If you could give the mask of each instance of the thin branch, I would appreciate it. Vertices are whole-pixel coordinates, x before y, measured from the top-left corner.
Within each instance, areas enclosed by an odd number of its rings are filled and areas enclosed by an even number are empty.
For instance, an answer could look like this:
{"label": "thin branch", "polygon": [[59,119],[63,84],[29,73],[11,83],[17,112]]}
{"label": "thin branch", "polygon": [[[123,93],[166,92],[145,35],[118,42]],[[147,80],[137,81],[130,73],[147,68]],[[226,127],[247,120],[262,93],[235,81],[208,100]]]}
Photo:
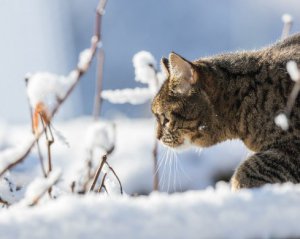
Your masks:
{"label": "thin branch", "polygon": [[93,116],[94,114],[94,119],[97,120],[100,114],[101,110],[102,100],[101,95],[102,89],[103,75],[104,57],[104,52],[103,48],[100,48],[97,55],[97,77],[95,90],[94,109]]}
{"label": "thin branch", "polygon": [[291,112],[294,105],[297,97],[299,93],[300,89],[300,82],[298,81],[297,81],[294,86],[291,93],[288,98],[286,109],[286,110],[285,114],[286,112],[287,117],[290,117]]}
{"label": "thin branch", "polygon": [[158,153],[158,144],[156,139],[155,142],[153,150],[153,178],[154,176],[153,181],[153,189],[154,191],[158,191],[159,189],[159,180],[158,163],[157,155]]}
{"label": "thin branch", "polygon": [[[98,44],[98,48],[100,48],[98,52],[97,59],[97,72],[96,83],[95,92],[94,107],[94,111],[93,113],[95,121],[98,118],[101,111],[100,109],[101,105],[101,93],[102,89],[103,73],[104,55],[104,51],[102,47],[102,44]],[[107,0],[100,0],[97,7],[96,19],[95,30],[95,34],[98,38],[100,43],[102,38],[101,32],[102,34],[102,18],[105,12],[105,8],[107,3]]]}
{"label": "thin branch", "polygon": [[[76,87],[82,76],[86,73],[89,68],[97,50],[97,46],[99,42],[99,37],[97,36],[98,32],[95,32],[95,34],[93,37],[92,36],[90,49],[92,53],[92,56],[87,66],[84,70],[77,67],[76,67],[75,71],[78,73],[75,82],[71,86],[66,93],[63,98],[59,99],[56,105],[52,111],[49,116],[49,122],[50,122],[60,108],[61,106],[73,91],[75,87]],[[23,156],[18,159],[13,163],[12,163],[5,168],[5,169],[0,172],[0,176],[2,176],[5,172],[21,162],[26,158],[31,151],[35,144],[38,139],[43,135],[47,128],[43,128],[40,132],[36,134],[36,139],[31,143],[26,151],[23,155]]]}
{"label": "thin branch", "polygon": [[90,192],[94,190],[95,186],[101,171],[102,171],[102,169],[107,160],[107,155],[103,155],[102,160],[98,168],[97,169],[95,174],[91,185],[89,191]]}
{"label": "thin branch", "polygon": [[120,188],[120,193],[123,194],[123,188],[120,180],[118,176],[114,170],[107,161],[105,162],[109,168],[116,178],[119,184]]}
{"label": "thin branch", "polygon": [[101,185],[100,186],[97,191],[99,194],[101,191],[101,189],[106,185],[104,185],[106,177],[107,177],[107,173],[105,173],[102,179]]}

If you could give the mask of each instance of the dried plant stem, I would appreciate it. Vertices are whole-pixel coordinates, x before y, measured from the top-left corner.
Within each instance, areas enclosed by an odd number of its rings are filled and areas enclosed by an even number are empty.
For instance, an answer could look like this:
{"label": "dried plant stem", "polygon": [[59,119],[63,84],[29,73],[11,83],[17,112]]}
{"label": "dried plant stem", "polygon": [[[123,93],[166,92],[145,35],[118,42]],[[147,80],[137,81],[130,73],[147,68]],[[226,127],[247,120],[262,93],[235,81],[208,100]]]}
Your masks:
{"label": "dried plant stem", "polygon": [[300,82],[298,81],[297,81],[294,86],[290,95],[289,96],[287,103],[286,109],[286,113],[287,117],[290,117],[291,112],[294,105],[297,97],[299,93],[300,89]]}
{"label": "dried plant stem", "polygon": [[158,163],[157,155],[158,153],[158,145],[157,140],[155,140],[155,144],[153,150],[153,178],[154,176],[153,181],[153,189],[154,191],[158,191],[159,189],[159,180]]}
{"label": "dried plant stem", "polygon": [[282,40],[288,37],[292,26],[293,22],[285,22],[283,28],[281,38]]}
{"label": "dried plant stem", "polygon": [[104,185],[106,177],[107,177],[107,173],[105,173],[102,179],[101,185],[100,186],[97,191],[99,193],[100,193],[102,189],[105,185]]}
{"label": "dried plant stem", "polygon": [[105,164],[106,163],[112,173],[113,173],[117,180],[119,184],[120,188],[120,193],[123,194],[123,188],[120,180],[118,176],[114,170],[106,160]]}
{"label": "dried plant stem", "polygon": [[5,200],[1,198],[0,199],[0,203],[6,206],[6,207],[10,206],[10,203]]}
{"label": "dried plant stem", "polygon": [[[95,90],[94,109],[93,113],[95,121],[98,118],[101,111],[100,109],[101,105],[101,93],[102,89],[103,73],[104,55],[104,51],[101,44],[97,46],[101,49],[98,50],[97,62],[97,70],[96,85]],[[95,30],[95,36],[97,36],[99,40],[100,43],[102,38],[101,32],[102,28],[102,18],[105,12],[105,8],[107,3],[107,0],[100,0],[97,7]]]}
{"label": "dried plant stem", "polygon": [[101,162],[99,165],[99,167],[97,169],[95,174],[91,185],[89,189],[89,192],[93,191],[95,187],[97,181],[101,171],[102,171],[102,169],[107,160],[107,155],[103,155]]}
{"label": "dried plant stem", "polygon": [[44,160],[43,156],[41,152],[41,149],[39,143],[39,139],[37,139],[36,142],[37,149],[39,157],[39,159],[41,167],[42,172],[44,177],[47,177],[47,175],[44,164]]}
{"label": "dried plant stem", "polygon": [[101,96],[102,88],[103,74],[104,56],[104,52],[103,48],[101,48],[98,50],[97,59],[98,63],[97,70],[97,78],[95,90],[94,109],[93,116],[94,114],[94,120],[97,120],[100,114],[101,110],[101,106],[102,100]]}
{"label": "dried plant stem", "polygon": [[[84,70],[77,67],[75,70],[78,73],[74,83],[73,83],[64,96],[60,99],[58,101],[56,105],[52,111],[49,115],[49,121],[50,123],[52,119],[60,108],[61,106],[73,91],[75,87],[76,87],[82,76],[86,73],[89,68],[91,64],[91,62],[94,57],[97,50],[97,46],[99,42],[99,38],[95,32],[95,35],[92,37],[90,49],[92,53],[92,55],[91,59],[88,63],[88,65]],[[38,132],[36,136],[36,140],[31,143],[28,148],[25,152],[19,159],[7,166],[4,170],[0,171],[0,176],[1,176],[8,170],[23,161],[31,151],[35,144],[38,139],[45,133],[46,129],[47,128],[43,128],[40,132]]]}

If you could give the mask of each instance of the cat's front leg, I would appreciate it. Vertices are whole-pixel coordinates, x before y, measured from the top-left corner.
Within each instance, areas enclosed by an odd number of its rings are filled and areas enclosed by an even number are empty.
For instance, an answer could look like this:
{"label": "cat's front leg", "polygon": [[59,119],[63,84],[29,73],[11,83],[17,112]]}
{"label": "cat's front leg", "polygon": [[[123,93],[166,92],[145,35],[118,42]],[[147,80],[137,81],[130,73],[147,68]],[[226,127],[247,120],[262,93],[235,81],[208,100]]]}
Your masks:
{"label": "cat's front leg", "polygon": [[248,188],[259,187],[265,184],[283,183],[288,182],[296,183],[300,183],[300,159],[296,157],[281,149],[269,149],[269,150],[262,152],[257,153],[251,156],[238,167],[235,172],[231,180],[231,186],[233,191],[236,191],[242,188]]}

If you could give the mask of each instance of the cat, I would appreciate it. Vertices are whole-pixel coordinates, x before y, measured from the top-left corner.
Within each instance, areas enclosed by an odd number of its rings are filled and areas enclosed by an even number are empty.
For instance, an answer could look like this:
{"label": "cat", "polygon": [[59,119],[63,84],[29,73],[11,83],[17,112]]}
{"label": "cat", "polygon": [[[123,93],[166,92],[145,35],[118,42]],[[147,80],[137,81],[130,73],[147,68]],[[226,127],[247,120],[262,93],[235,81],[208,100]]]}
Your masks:
{"label": "cat", "polygon": [[202,147],[209,147],[225,140],[236,139],[242,140],[247,147],[255,153],[240,164],[231,178],[231,186],[234,191],[244,188],[258,187],[268,183],[282,183],[287,182],[300,183],[300,98],[298,97],[290,115],[288,131],[283,130],[275,124],[274,119],[278,114],[284,112],[287,100],[295,83],[291,79],[286,69],[287,62],[292,60],[300,65],[300,34],[296,34],[260,50],[231,53],[204,58],[194,61],[189,61],[174,52],[170,53],[169,58],[162,58],[161,67],[167,78],[152,102],[152,111],[157,119],[157,138],[164,144],[170,147],[175,148],[191,144]]}

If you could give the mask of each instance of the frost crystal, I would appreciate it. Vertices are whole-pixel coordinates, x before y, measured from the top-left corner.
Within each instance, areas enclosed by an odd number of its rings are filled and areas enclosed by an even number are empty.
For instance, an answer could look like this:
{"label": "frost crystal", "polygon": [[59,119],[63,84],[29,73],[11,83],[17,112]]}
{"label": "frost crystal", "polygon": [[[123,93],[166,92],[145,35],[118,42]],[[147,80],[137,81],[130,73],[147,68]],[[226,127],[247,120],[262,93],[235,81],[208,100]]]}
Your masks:
{"label": "frost crystal", "polygon": [[275,117],[275,124],[280,127],[284,130],[288,130],[289,126],[288,119],[286,115],[282,113],[280,114],[279,115]]}
{"label": "frost crystal", "polygon": [[294,61],[289,61],[287,64],[287,70],[292,80],[296,82],[299,81],[300,77],[300,75],[297,65],[298,64]]}
{"label": "frost crystal", "polygon": [[292,23],[293,19],[291,15],[289,14],[283,14],[282,17],[282,21],[285,23]]}

